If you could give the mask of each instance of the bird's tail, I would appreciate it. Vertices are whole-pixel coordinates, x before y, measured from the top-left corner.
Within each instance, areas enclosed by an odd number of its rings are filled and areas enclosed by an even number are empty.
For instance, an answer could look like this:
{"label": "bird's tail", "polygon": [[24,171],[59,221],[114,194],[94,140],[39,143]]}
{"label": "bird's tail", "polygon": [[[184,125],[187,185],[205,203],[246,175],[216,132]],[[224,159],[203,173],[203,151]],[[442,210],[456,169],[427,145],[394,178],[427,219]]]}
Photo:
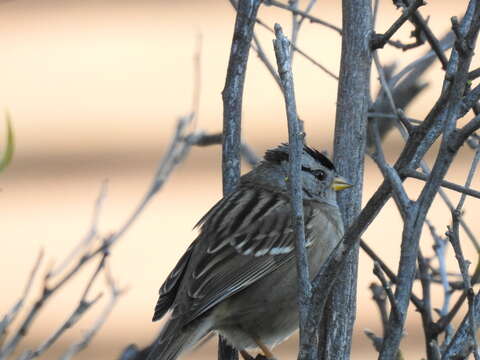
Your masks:
{"label": "bird's tail", "polygon": [[147,360],[174,360],[184,352],[193,347],[203,338],[209,333],[211,329],[208,321],[203,320],[195,322],[184,327],[180,327],[178,323],[175,319],[170,319],[165,325],[158,337],[148,356]]}

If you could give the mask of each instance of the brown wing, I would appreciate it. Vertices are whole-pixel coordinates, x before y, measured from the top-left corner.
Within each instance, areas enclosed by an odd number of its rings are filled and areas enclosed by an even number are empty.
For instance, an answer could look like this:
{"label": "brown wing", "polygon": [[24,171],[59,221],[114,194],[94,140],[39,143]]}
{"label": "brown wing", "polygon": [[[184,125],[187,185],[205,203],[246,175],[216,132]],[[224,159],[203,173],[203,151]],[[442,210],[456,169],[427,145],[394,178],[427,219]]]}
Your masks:
{"label": "brown wing", "polygon": [[154,315],[152,321],[160,320],[169,309],[172,305],[175,299],[177,292],[185,273],[185,270],[190,260],[191,255],[196,244],[198,240],[195,240],[189,247],[184,254],[180,259],[176,265],[162,285],[159,291],[159,297],[155,307]]}
{"label": "brown wing", "polygon": [[174,304],[173,317],[182,317],[185,324],[193,320],[226,298],[238,292],[267,275],[285,263],[294,259],[294,243],[291,222],[291,212],[289,202],[284,195],[245,187],[219,202],[204,218],[198,246],[193,250],[190,263]]}

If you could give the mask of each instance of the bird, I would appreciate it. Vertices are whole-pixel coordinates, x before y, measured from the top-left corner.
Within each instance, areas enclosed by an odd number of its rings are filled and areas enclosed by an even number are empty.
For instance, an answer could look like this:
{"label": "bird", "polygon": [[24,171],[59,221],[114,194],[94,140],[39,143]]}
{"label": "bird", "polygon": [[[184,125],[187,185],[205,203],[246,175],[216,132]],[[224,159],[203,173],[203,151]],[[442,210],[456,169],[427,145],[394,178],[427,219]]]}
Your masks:
{"label": "bird", "polygon": [[[267,150],[262,161],[249,172],[241,176],[236,190],[222,198],[202,217],[195,227],[199,229],[199,234],[180,259],[159,290],[159,297],[155,307],[153,321],[159,320],[170,310],[170,316],[160,333],[149,355],[147,360],[175,360],[213,333],[221,334],[246,359],[251,358],[246,350],[259,349],[267,359],[274,358],[272,348],[290,336],[298,327],[297,280],[295,253],[295,241],[292,223],[288,178],[289,170],[289,144],[282,144],[275,148]],[[343,177],[338,175],[333,164],[324,154],[304,144],[301,161],[301,173],[307,254],[311,279],[316,273],[343,236],[344,228],[335,192],[353,186]]]}

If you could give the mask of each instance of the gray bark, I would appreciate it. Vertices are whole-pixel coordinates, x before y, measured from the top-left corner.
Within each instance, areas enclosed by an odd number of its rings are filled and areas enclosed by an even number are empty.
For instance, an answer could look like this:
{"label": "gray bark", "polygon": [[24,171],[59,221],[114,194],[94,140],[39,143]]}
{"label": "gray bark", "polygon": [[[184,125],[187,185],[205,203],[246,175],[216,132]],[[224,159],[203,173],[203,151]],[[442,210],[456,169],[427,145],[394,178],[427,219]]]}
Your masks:
{"label": "gray bark", "polygon": [[[246,0],[239,1],[231,49],[225,85],[222,95],[223,103],[223,132],[222,155],[222,169],[223,189],[224,195],[233,192],[239,181],[240,175],[241,137],[241,119],[243,91],[250,47],[253,36],[254,27],[258,10],[262,0]],[[224,339],[220,338],[219,343],[218,356],[219,360],[238,360],[238,354]]]}
{"label": "gray bark", "polygon": [[[370,0],[343,0],[343,26],[342,51],[337,106],[334,146],[334,161],[338,173],[346,177],[355,186],[338,194],[338,200],[344,221],[345,227],[349,226],[360,212],[362,194],[366,137],[367,117],[370,95],[370,73],[372,58],[369,44],[372,33],[372,12]],[[355,249],[349,253],[345,266],[337,278],[337,282],[331,291],[319,332],[319,359],[350,359],[352,330],[356,311],[356,291],[358,252],[358,244]]]}

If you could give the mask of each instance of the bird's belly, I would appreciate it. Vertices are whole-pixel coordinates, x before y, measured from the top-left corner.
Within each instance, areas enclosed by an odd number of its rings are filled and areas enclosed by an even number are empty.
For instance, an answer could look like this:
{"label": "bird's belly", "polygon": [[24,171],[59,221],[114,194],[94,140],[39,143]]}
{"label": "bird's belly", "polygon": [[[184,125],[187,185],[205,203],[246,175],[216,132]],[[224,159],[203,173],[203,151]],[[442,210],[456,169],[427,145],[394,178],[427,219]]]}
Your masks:
{"label": "bird's belly", "polygon": [[[259,340],[264,344],[271,347],[279,343],[288,337],[298,328],[297,277],[295,258],[293,257],[279,268],[244,289],[221,302],[212,312],[214,319],[215,329],[226,337],[232,345],[238,349],[257,347],[255,340]],[[315,277],[324,261],[341,238],[341,234],[337,232],[338,227],[327,224],[315,235],[317,238],[308,249],[308,253],[311,278]]]}
{"label": "bird's belly", "polygon": [[[298,314],[296,284],[290,274],[283,273],[274,281],[276,285],[272,287],[269,280],[269,290],[262,279],[235,295],[220,304],[215,310],[217,330],[228,339],[231,344],[238,349],[244,349],[257,347],[255,340],[259,340],[264,344],[271,347],[279,343],[291,335],[298,327]],[[265,297],[265,290],[269,293],[269,297]],[[292,275],[296,277],[294,270]],[[293,292],[292,285],[295,289]],[[235,309],[234,313],[231,309]]]}

